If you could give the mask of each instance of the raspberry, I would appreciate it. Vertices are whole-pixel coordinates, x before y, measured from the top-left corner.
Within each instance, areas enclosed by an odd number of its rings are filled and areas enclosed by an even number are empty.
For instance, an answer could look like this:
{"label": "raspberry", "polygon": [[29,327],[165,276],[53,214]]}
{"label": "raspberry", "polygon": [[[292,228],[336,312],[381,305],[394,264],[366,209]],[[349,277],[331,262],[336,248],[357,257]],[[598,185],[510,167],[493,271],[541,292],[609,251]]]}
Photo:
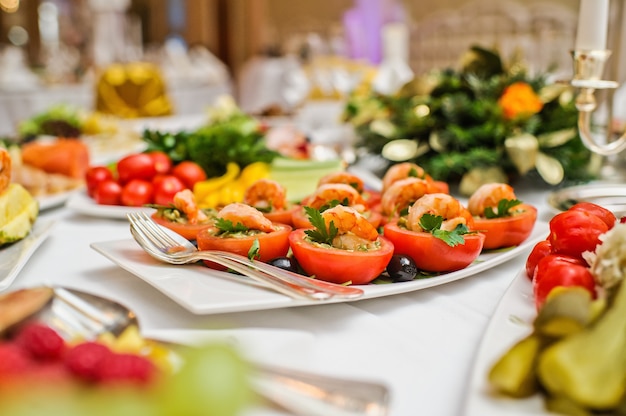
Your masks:
{"label": "raspberry", "polygon": [[69,371],[65,366],[62,361],[48,361],[40,363],[27,374],[27,380],[31,383],[39,383],[45,385],[64,383],[72,381],[71,375]]}
{"label": "raspberry", "polygon": [[86,381],[97,381],[99,377],[100,365],[109,355],[113,354],[109,348],[102,344],[95,342],[84,342],[69,349],[65,357],[65,364],[70,371],[78,377]]}
{"label": "raspberry", "polygon": [[101,362],[99,377],[101,382],[127,382],[136,383],[141,385],[149,383],[156,374],[156,368],[150,360],[144,357],[132,354],[124,353],[116,353],[108,356]]}
{"label": "raspberry", "polygon": [[15,342],[31,354],[34,358],[42,360],[53,360],[60,359],[63,355],[66,349],[65,341],[58,333],[48,326],[38,323],[31,323],[22,328],[15,337]]}
{"label": "raspberry", "polygon": [[9,376],[23,375],[29,372],[34,367],[34,363],[28,353],[18,345],[14,343],[0,343],[0,379]]}

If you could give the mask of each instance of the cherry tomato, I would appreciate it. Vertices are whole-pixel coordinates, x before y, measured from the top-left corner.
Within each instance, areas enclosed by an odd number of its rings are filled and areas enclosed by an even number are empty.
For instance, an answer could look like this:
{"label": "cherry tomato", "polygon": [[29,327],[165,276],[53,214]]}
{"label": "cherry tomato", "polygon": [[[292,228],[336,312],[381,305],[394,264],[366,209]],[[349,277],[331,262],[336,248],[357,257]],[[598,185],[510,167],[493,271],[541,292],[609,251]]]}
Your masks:
{"label": "cherry tomato", "polygon": [[137,154],[132,154],[124,157],[118,161],[117,166],[118,180],[123,185],[134,179],[139,179],[147,181],[151,181],[156,174],[157,173],[153,159],[147,153],[139,153]]}
{"label": "cherry tomato", "polygon": [[514,214],[508,217],[494,218],[490,219],[481,217],[475,217],[473,229],[486,235],[483,249],[494,249],[519,245],[529,237],[532,232],[537,216],[537,209],[531,205],[525,204],[520,204],[514,208]]}
{"label": "cherry tomato", "polygon": [[386,268],[394,252],[394,245],[384,237],[379,237],[381,244],[380,248],[376,250],[360,251],[352,251],[340,249],[321,247],[305,240],[305,229],[296,229],[289,235],[289,243],[294,256],[304,271],[309,275],[313,275],[318,279],[335,283],[342,284],[349,282],[353,284],[367,284],[380,275]]}
{"label": "cherry tomato", "polygon": [[185,238],[189,240],[197,240],[197,234],[202,230],[213,226],[213,221],[212,219],[207,222],[191,224],[186,222],[175,222],[168,220],[168,219],[158,215],[158,212],[154,212],[151,216],[153,220],[159,224],[164,226],[170,229],[179,234]]}
{"label": "cherry tomato", "polygon": [[597,216],[603,220],[607,225],[609,229],[612,228],[617,220],[615,215],[609,210],[601,206],[594,203],[588,202],[579,202],[568,209],[571,210],[579,210],[583,211],[588,212]]}
{"label": "cherry tomato", "polygon": [[568,210],[558,214],[552,218],[549,224],[550,232],[548,239],[555,253],[566,254],[576,257],[582,258],[582,253],[586,251],[594,251],[596,247],[600,242],[598,237],[609,229],[606,223],[599,217],[586,211],[578,210]]}
{"label": "cherry tomato", "polygon": [[140,179],[133,179],[122,187],[121,200],[122,205],[139,207],[153,202],[153,196],[154,192],[152,183],[148,181]]}
{"label": "cherry tomato", "polygon": [[154,188],[154,203],[160,205],[169,205],[173,203],[173,198],[176,193],[186,189],[186,187],[182,181],[177,177],[173,175],[163,175],[152,181]]}
{"label": "cherry tomato", "polygon": [[[260,233],[249,236],[224,238],[217,235],[217,229],[213,227],[204,228],[197,233],[197,242],[199,250],[219,250],[226,251],[242,255],[247,257],[249,252],[256,239],[259,243],[259,261],[266,262],[277,257],[287,256],[289,248],[289,242],[288,237],[292,229],[289,225],[275,223],[275,231],[268,233]],[[203,262],[209,267],[220,270],[225,270],[225,268],[209,261]]]}
{"label": "cherry tomato", "polygon": [[88,168],[85,175],[85,179],[87,190],[88,195],[93,198],[96,189],[99,183],[105,180],[110,180],[114,179],[113,173],[110,169],[105,166],[93,166]]}
{"label": "cherry tomato", "polygon": [[191,161],[183,161],[173,167],[171,173],[179,178],[187,187],[187,188],[192,189],[196,182],[206,180],[206,174],[204,170],[196,163]]}
{"label": "cherry tomato", "polygon": [[550,243],[548,240],[544,240],[537,243],[533,248],[527,259],[526,263],[525,268],[528,278],[532,280],[534,275],[535,270],[539,261],[544,257],[552,253],[552,248]]}
{"label": "cherry tomato", "polygon": [[93,197],[96,203],[103,205],[121,205],[121,198],[122,188],[120,184],[116,181],[112,179],[108,179],[103,181],[99,183],[94,191]]}
{"label": "cherry tomato", "polygon": [[159,151],[151,151],[146,153],[152,158],[155,168],[157,174],[168,174],[171,169],[173,164],[171,159],[165,152]]}
{"label": "cherry tomato", "polygon": [[550,254],[541,259],[538,263],[535,272],[533,280],[533,289],[535,296],[535,305],[539,310],[552,290],[558,287],[564,287],[579,286],[589,291],[594,299],[596,297],[595,282],[594,278],[589,269],[584,262],[576,257],[566,255]]}
{"label": "cherry tomato", "polygon": [[477,258],[482,250],[485,238],[484,234],[480,233],[463,235],[465,243],[452,247],[440,239],[427,232],[415,232],[399,227],[396,219],[384,225],[384,235],[395,245],[395,254],[402,254],[411,257],[420,270],[432,272],[452,272],[467,267]]}

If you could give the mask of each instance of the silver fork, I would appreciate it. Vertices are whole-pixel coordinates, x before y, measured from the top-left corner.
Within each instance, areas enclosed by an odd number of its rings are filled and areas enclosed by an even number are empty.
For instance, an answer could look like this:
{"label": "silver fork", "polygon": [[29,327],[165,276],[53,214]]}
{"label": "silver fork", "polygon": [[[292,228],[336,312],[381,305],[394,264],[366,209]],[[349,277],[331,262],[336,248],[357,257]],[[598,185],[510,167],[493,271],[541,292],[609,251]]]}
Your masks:
{"label": "silver fork", "polygon": [[339,298],[348,300],[360,298],[364,294],[361,289],[354,287],[339,285],[302,276],[267,264],[228,252],[199,250],[188,240],[174,232],[156,223],[145,213],[128,213],[127,217],[131,225],[131,233],[140,246],[149,254],[158,260],[174,264],[183,264],[195,262],[202,260],[209,260],[238,272],[250,278],[255,282],[271,288],[281,293],[295,298],[321,301],[333,298]]}

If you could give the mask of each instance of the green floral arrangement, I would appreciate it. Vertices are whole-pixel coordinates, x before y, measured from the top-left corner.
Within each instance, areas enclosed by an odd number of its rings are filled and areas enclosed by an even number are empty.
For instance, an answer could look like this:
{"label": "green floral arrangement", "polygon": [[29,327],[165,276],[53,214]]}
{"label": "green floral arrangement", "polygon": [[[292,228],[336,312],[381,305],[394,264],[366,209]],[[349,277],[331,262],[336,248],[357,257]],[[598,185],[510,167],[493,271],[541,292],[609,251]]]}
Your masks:
{"label": "green floral arrangement", "polygon": [[519,62],[506,66],[496,52],[473,46],[462,58],[461,69],[437,71],[412,81],[394,95],[381,95],[368,88],[361,88],[351,95],[344,109],[343,119],[353,125],[358,137],[357,146],[371,154],[381,155],[389,166],[394,163],[409,161],[419,164],[435,179],[459,183],[459,192],[469,194],[484,182],[508,182],[525,175],[537,176],[547,184],[556,185],[564,181],[584,181],[594,178],[593,158],[591,153],[582,143],[578,134],[574,91],[566,84],[549,84],[543,75],[531,77]]}

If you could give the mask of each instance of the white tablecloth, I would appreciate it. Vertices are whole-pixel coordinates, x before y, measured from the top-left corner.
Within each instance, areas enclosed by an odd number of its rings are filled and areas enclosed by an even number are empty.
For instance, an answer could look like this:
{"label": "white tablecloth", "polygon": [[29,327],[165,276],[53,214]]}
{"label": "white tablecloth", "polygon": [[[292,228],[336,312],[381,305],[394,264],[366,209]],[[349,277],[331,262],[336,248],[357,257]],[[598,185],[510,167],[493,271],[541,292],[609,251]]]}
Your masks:
{"label": "white tablecloth", "polygon": [[[461,415],[473,361],[483,333],[500,298],[525,263],[526,254],[490,270],[466,279],[424,290],[381,298],[342,304],[332,304],[263,311],[203,316],[194,315],[134,275],[120,268],[91,248],[90,243],[131,238],[126,221],[82,216],[62,207],[41,213],[41,220],[53,218],[58,220],[53,232],[22,270],[11,289],[43,284],[59,284],[111,297],[133,308],[136,312],[143,330],[152,334],[161,330],[230,328],[237,331],[253,328],[252,344],[246,345],[255,359],[292,368],[318,372],[331,375],[380,381],[389,386],[391,393],[390,416],[438,415]],[[547,221],[553,214],[545,202],[546,192],[519,186],[517,192],[520,199],[539,207],[539,219]]]}

